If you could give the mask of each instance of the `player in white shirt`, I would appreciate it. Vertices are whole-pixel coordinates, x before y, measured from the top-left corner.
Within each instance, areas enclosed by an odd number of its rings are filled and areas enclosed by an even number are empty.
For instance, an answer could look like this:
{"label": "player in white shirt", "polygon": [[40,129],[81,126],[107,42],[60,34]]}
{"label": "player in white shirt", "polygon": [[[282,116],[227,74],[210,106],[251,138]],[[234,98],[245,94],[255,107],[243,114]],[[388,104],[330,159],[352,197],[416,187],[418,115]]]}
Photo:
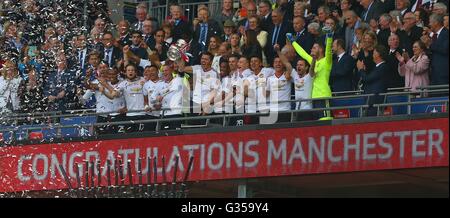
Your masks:
{"label": "player in white shirt", "polygon": [[[104,85],[99,88],[105,87],[103,91],[103,93],[108,99],[109,107],[111,112],[109,116],[109,121],[111,122],[115,122],[122,121],[124,116],[119,113],[119,110],[125,107],[125,98],[122,96],[116,97],[118,98],[110,97],[113,94],[114,90],[118,89],[118,85],[122,82],[121,78],[119,76],[119,71],[117,68],[113,68],[108,71],[108,82]],[[120,125],[118,126],[114,125],[109,128],[108,133],[115,133],[123,131],[125,127]]]}
{"label": "player in white shirt", "polygon": [[184,61],[180,61],[178,64],[180,72],[185,72],[193,75],[193,113],[203,115],[211,114],[213,111],[213,106],[215,97],[217,93],[218,88],[217,77],[218,73],[211,67],[213,55],[208,52],[204,52],[201,57],[201,65],[191,66],[185,66]]}
{"label": "player in white shirt", "polygon": [[[238,114],[244,114],[244,101],[243,82],[244,76],[239,74],[238,67],[239,69],[239,61],[241,57],[237,54],[233,54],[228,57],[228,61],[230,70],[230,89],[228,93],[226,93],[224,101],[225,109],[231,113]],[[234,126],[239,125],[243,125],[243,117],[233,117],[229,119],[229,125]]]}
{"label": "player in white shirt", "polygon": [[[144,73],[144,77],[146,81],[143,87],[144,101],[144,106],[147,113],[147,119],[160,119],[161,111],[156,109],[154,104],[156,103],[156,99],[152,97],[153,93],[164,89],[168,86],[165,82],[160,80],[159,75],[159,71],[157,67],[153,65],[145,67]],[[149,123],[145,124],[145,129],[149,131],[155,131],[156,126],[156,122],[154,123]]]}
{"label": "player in white shirt", "polygon": [[[22,79],[19,75],[19,73],[17,69],[16,64],[8,60],[5,64],[1,70],[0,75],[0,113],[9,113],[12,111],[16,111],[20,109],[20,96],[19,92],[20,84],[22,83]],[[24,104],[25,102],[21,102]]]}
{"label": "player in white shirt", "polygon": [[[275,45],[274,48],[278,55],[274,60],[273,67],[275,71],[274,75],[268,78],[267,82],[266,91],[266,96],[269,97],[270,103],[270,112],[280,112],[289,111],[291,108],[291,102],[282,102],[285,101],[289,101],[291,96],[291,73],[293,69],[291,65],[287,59],[280,51],[279,45]],[[278,122],[289,122],[291,117],[289,113],[278,113]]]}
{"label": "player in white shirt", "polygon": [[[95,96],[96,113],[99,113],[97,120],[98,123],[106,123],[108,120],[108,113],[112,112],[109,104],[109,100],[107,96],[103,94],[104,89],[105,88],[101,85],[106,83],[107,78],[109,69],[105,63],[99,64],[99,69],[98,73],[94,75],[95,79],[92,81],[86,80],[86,86],[90,89],[83,96],[84,101],[90,100],[92,96]],[[98,126],[97,130],[97,134],[104,134],[107,132],[108,126]]]}
{"label": "player in white shirt", "polygon": [[[245,111],[248,115],[250,113],[265,112],[269,111],[268,103],[267,105],[266,90],[267,78],[274,75],[274,70],[270,68],[262,68],[262,58],[256,55],[251,57],[250,58],[250,66],[253,74],[244,79],[244,93],[246,98],[245,103],[246,106]],[[256,116],[246,116],[248,117],[245,122],[247,124],[255,124],[259,123],[259,118]]]}
{"label": "player in white shirt", "polygon": [[232,105],[233,105],[233,113],[240,114],[246,113],[245,112],[245,106],[244,108],[245,99],[243,85],[244,77],[245,77],[241,72],[240,74],[239,68],[243,67],[239,65],[245,65],[245,61],[241,61],[241,57],[237,55],[233,55],[229,57],[229,62],[231,73],[231,90],[227,96],[225,98],[225,104]]}
{"label": "player in white shirt", "polygon": [[[143,88],[145,81],[143,78],[137,76],[137,70],[135,65],[129,64],[126,68],[126,80],[122,81],[112,95],[115,97],[119,97],[123,95],[127,106],[119,110],[122,114],[126,114],[126,120],[141,120],[146,119],[144,109],[145,111]],[[142,124],[138,124],[136,125],[131,125],[127,126],[126,132],[143,131],[145,126]]]}
{"label": "player in white shirt", "polygon": [[[295,100],[311,99],[313,82],[313,78],[309,72],[310,70],[310,66],[306,60],[300,59],[297,63],[296,70],[292,70],[292,80],[294,84],[295,90]],[[312,101],[302,101],[296,103],[296,110],[308,110],[313,108]],[[307,120],[312,119],[310,111],[305,113],[301,113],[297,114],[298,120]]]}
{"label": "player in white shirt", "polygon": [[218,92],[216,96],[214,108],[214,113],[219,114],[225,113],[229,114],[234,112],[233,111],[232,105],[227,104],[227,107],[225,107],[224,100],[226,95],[230,93],[232,90],[230,72],[230,68],[229,64],[228,59],[224,58],[221,58],[219,63],[220,67],[220,86]]}
{"label": "player in white shirt", "polygon": [[[125,100],[123,96],[118,97],[116,98],[112,96],[114,90],[118,85],[120,81],[118,75],[118,69],[109,69],[105,71],[100,73],[98,79],[91,82],[91,87],[95,90],[95,94],[97,101],[97,113],[109,113],[107,114],[103,114],[98,116],[98,122],[114,122],[119,121],[118,117],[119,115],[118,111],[125,106]],[[112,133],[117,132],[118,127],[109,125],[100,129],[100,133]]]}
{"label": "player in white shirt", "polygon": [[250,62],[248,58],[246,57],[240,57],[239,61],[238,62],[238,70],[237,70],[240,76],[245,79],[246,78],[249,76],[253,75],[253,73],[251,69],[250,68]]}
{"label": "player in white shirt", "polygon": [[256,79],[254,76],[253,72],[249,69],[250,65],[250,60],[246,57],[241,57],[239,61],[239,72],[243,72],[238,75],[242,75],[243,79],[242,78],[243,84],[243,91],[245,99],[245,113],[256,113],[257,111],[257,104],[256,83]]}
{"label": "player in white shirt", "polygon": [[275,74],[275,70],[272,68],[267,68],[263,67],[262,60],[262,58],[258,56],[252,56],[250,59],[250,67],[254,74],[252,75],[254,76],[256,81],[257,105],[257,111],[262,112],[266,112],[270,109],[267,103],[266,93],[266,89],[267,79]]}
{"label": "player in white shirt", "polygon": [[[179,118],[183,117],[182,115],[183,99],[183,88],[184,90],[183,78],[176,74],[174,78],[173,69],[170,65],[165,65],[163,71],[163,76],[166,86],[163,90],[158,90],[152,94],[152,98],[155,98],[158,103],[155,105],[160,105],[156,107],[163,109],[164,118]],[[182,120],[178,121],[163,122],[161,125],[161,129],[165,130],[172,129],[177,129],[181,128]]]}

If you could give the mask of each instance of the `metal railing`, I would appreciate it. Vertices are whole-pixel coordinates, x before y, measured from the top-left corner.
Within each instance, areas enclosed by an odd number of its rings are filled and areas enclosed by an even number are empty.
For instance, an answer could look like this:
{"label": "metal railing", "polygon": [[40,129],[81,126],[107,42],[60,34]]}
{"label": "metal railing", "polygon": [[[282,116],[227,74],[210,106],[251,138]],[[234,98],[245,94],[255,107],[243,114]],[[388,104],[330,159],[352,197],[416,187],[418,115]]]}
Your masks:
{"label": "metal railing", "polygon": [[[97,127],[125,125],[156,123],[155,132],[161,132],[162,123],[178,121],[202,121],[206,124],[200,127],[206,127],[210,126],[210,120],[221,120],[221,125],[215,122],[214,126],[228,126],[230,118],[240,118],[244,116],[258,117],[259,118],[271,114],[267,112],[260,112],[258,113],[248,113],[224,114],[192,117],[172,118],[149,119],[141,120],[127,121],[100,123],[94,123],[71,125],[61,125],[60,123],[52,124],[46,124],[49,126],[42,126],[26,127],[19,129],[19,127],[3,128],[1,132],[10,132],[14,136],[17,131],[26,132],[26,136],[33,131],[56,130],[56,137],[66,137],[61,134],[62,129],[73,128],[77,129],[86,128],[90,128],[94,134],[93,130]],[[359,119],[364,116],[364,109],[371,107],[368,103],[370,98],[375,94],[360,94],[358,95],[336,96],[328,98],[320,98],[282,101],[276,102],[276,104],[287,103],[298,103],[310,101],[325,100],[336,100],[358,98],[365,98],[365,103],[351,106],[336,106],[320,108],[316,108],[305,110],[291,110],[276,112],[279,114],[290,114],[291,118],[290,123],[298,122],[296,115],[300,113],[304,113],[320,111],[326,111],[359,109]],[[372,105],[378,109],[378,115],[381,115],[381,109],[387,107],[404,106],[408,106],[407,115],[411,115],[411,107],[414,105],[439,104],[444,105],[448,108],[449,102],[448,98],[435,100],[413,102],[411,97],[424,92],[429,94],[445,92],[448,96],[448,84],[445,90],[445,86],[435,87],[423,87],[417,91],[399,92],[391,92],[379,94],[387,98],[387,96],[404,95],[408,96],[408,100],[404,102],[385,103]],[[69,114],[54,114],[47,117],[53,118],[67,118],[85,116],[104,116],[111,113],[85,113],[93,110],[79,110]],[[26,115],[22,114],[16,114],[16,117],[2,117],[0,120],[13,120]],[[170,108],[162,108],[162,114]],[[129,111],[132,112],[145,112],[143,111]],[[89,138],[94,135],[88,135]],[[75,113],[81,112],[80,115]]]}

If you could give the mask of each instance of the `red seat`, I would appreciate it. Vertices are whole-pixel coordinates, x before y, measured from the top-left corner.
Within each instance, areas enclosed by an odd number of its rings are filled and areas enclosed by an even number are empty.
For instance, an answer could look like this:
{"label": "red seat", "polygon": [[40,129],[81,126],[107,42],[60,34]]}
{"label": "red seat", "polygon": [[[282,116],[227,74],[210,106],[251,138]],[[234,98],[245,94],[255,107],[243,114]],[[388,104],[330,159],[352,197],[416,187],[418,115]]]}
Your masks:
{"label": "red seat", "polygon": [[0,132],[0,143],[3,142],[4,138],[3,140],[3,133]]}
{"label": "red seat", "polygon": [[32,140],[42,140],[43,138],[43,133],[41,132],[31,132],[29,135],[29,139]]}
{"label": "red seat", "polygon": [[383,115],[385,116],[389,116],[393,115],[393,109],[390,105],[388,108],[387,106],[384,110]]}
{"label": "red seat", "polygon": [[252,117],[250,116],[244,116],[243,119],[245,125],[253,124],[252,123]]}
{"label": "red seat", "polygon": [[337,119],[341,119],[350,118],[350,110],[348,109],[336,109],[338,110],[333,110],[333,117]]}

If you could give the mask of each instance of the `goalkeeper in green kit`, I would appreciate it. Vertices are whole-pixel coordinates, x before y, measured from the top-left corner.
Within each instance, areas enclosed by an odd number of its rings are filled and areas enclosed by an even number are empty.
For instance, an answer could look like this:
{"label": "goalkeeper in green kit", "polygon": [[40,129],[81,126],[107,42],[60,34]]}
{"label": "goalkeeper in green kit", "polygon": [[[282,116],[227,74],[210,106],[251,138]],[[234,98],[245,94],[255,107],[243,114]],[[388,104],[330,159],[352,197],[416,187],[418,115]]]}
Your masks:
{"label": "goalkeeper in green kit", "polygon": [[[329,100],[320,100],[320,98],[328,98],[332,97],[332,93],[329,84],[329,80],[333,62],[332,57],[332,53],[333,33],[331,29],[327,27],[324,27],[323,30],[326,34],[326,44],[325,49],[322,44],[316,42],[313,46],[311,50],[311,54],[308,54],[295,40],[291,33],[287,33],[286,36],[298,54],[305,60],[310,64],[313,62],[313,58],[316,62],[315,66],[310,66],[315,69],[312,71],[313,83],[312,98],[317,100],[313,100],[313,108],[329,108]],[[315,118],[319,120],[332,120],[331,114],[329,110],[314,112]]]}

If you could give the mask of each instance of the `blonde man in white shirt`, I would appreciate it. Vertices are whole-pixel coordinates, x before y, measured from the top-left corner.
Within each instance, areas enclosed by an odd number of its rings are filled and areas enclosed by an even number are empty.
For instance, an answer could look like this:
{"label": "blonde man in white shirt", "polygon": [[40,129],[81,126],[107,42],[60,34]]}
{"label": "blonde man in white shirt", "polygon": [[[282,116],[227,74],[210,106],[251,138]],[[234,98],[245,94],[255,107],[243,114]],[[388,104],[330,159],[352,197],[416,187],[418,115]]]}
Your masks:
{"label": "blonde man in white shirt", "polygon": [[[130,121],[143,120],[146,118],[144,110],[145,110],[143,88],[145,81],[143,78],[137,76],[137,69],[135,65],[129,64],[126,68],[126,80],[122,81],[114,91],[112,94],[115,98],[122,96],[125,98],[126,106],[118,111],[122,114],[127,114],[125,119]],[[144,124],[130,124],[125,127],[125,132],[129,132],[144,131]]]}

